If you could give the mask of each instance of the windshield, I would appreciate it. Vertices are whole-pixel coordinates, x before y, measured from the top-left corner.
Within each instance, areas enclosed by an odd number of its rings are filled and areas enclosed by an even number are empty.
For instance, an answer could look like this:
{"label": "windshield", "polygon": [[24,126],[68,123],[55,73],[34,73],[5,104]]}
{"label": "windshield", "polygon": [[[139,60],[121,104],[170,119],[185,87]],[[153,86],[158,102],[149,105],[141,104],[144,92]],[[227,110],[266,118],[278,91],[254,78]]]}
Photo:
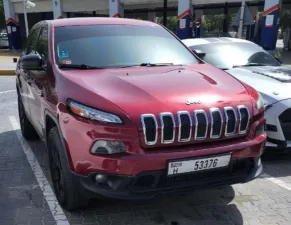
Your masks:
{"label": "windshield", "polygon": [[259,46],[253,43],[238,43],[218,43],[199,45],[190,48],[194,50],[199,50],[206,54],[204,60],[209,63],[219,68],[225,69],[229,69],[234,67],[251,65],[270,66],[280,66],[280,63],[271,55]]}
{"label": "windshield", "polygon": [[102,68],[114,68],[130,66],[149,65],[159,64],[176,65],[194,64],[199,63],[193,54],[186,48],[171,34],[163,28],[159,26],[145,26],[123,25],[94,25],[92,26],[79,26],[61,27],[55,28],[55,53],[57,64],[87,65],[86,66]]}

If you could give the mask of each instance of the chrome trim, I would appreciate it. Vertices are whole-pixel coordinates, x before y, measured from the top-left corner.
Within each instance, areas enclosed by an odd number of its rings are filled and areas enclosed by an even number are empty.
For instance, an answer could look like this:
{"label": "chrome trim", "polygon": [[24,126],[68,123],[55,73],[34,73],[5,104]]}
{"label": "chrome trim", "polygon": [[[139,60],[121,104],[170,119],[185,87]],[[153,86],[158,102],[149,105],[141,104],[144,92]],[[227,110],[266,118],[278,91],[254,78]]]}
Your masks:
{"label": "chrome trim", "polygon": [[[223,119],[222,114],[219,108],[210,108],[209,112],[210,110],[211,124],[210,138],[212,139],[216,139],[221,137],[222,130],[223,124]],[[211,134],[213,133],[213,122],[214,124],[213,117],[213,113],[215,112],[219,112],[221,120],[221,126],[220,130],[219,135],[215,135]]]}
{"label": "chrome trim", "polygon": [[[164,112],[159,114],[161,126],[161,143],[165,144],[169,144],[174,142],[175,138],[175,128],[176,128],[175,124],[175,120],[172,113],[168,112]],[[164,140],[164,124],[163,117],[166,116],[170,116],[172,118],[173,124],[173,138],[170,140]]]}
{"label": "chrome trim", "polygon": [[[194,111],[195,123],[195,130],[194,139],[197,140],[205,140],[207,136],[208,128],[208,118],[206,112],[203,110],[196,110]],[[204,115],[206,119],[206,131],[204,136],[202,137],[197,137],[198,124],[197,114],[198,114],[200,113],[204,114]]]}
{"label": "chrome trim", "polygon": [[[224,111],[226,120],[225,130],[225,134],[224,135],[228,137],[231,136],[233,136],[235,133],[237,126],[237,115],[235,109],[232,107],[224,107]],[[227,113],[227,111],[233,111],[235,116],[235,124],[234,131],[230,133],[227,133],[228,123],[228,118],[229,120]]]}
{"label": "chrome trim", "polygon": [[[178,139],[179,142],[187,142],[191,140],[192,134],[192,128],[193,124],[192,123],[192,119],[190,113],[187,111],[179,111],[177,112],[178,120],[178,124],[179,128]],[[181,131],[182,127],[181,122],[181,115],[187,115],[189,117],[190,123],[190,127],[189,138],[187,139],[181,139]]]}
{"label": "chrome trim", "polygon": [[[144,136],[145,142],[148,145],[155,145],[157,143],[158,133],[158,126],[156,118],[153,114],[142,114],[141,117],[141,121],[143,129]],[[155,140],[156,141],[147,141],[146,132],[146,128],[144,120],[146,118],[153,118],[155,122],[156,131]]]}
{"label": "chrome trim", "polygon": [[[236,108],[238,108],[239,118],[239,128],[238,132],[239,134],[243,134],[247,133],[248,127],[249,127],[250,115],[248,108],[244,105],[240,105]],[[242,122],[241,120],[242,116],[240,110],[242,109],[246,109],[248,114],[248,119],[246,129],[243,131],[241,131],[241,122]]]}

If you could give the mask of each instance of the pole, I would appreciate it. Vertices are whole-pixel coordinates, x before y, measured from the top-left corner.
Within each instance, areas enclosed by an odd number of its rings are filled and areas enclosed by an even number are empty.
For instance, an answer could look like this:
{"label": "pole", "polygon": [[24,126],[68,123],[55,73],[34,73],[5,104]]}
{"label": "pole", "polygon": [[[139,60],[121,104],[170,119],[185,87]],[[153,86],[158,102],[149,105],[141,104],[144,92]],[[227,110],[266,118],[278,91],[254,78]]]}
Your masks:
{"label": "pole", "polygon": [[245,0],[242,0],[241,9],[240,19],[238,33],[238,38],[242,38],[243,26],[244,16],[245,4],[246,4]]}
{"label": "pole", "polygon": [[24,13],[25,25],[26,33],[26,37],[30,36],[29,35],[28,21],[27,18],[26,4],[26,0],[23,0]]}
{"label": "pole", "polygon": [[163,15],[163,25],[166,26],[167,26],[167,0],[164,0]]}
{"label": "pole", "polygon": [[223,32],[226,32],[224,33],[228,32],[228,4],[226,1],[224,8],[224,13],[223,28]]}

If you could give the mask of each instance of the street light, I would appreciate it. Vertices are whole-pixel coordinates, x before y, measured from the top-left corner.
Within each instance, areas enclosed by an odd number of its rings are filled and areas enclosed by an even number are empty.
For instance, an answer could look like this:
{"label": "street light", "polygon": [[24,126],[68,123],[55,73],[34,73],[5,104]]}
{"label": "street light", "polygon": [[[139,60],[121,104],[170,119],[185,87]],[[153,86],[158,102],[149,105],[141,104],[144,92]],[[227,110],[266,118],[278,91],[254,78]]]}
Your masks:
{"label": "street light", "polygon": [[32,2],[28,0],[23,0],[24,14],[25,25],[26,33],[26,37],[30,36],[29,35],[28,22],[27,17],[27,13],[26,9],[33,7],[32,8],[36,7],[35,6],[35,3]]}

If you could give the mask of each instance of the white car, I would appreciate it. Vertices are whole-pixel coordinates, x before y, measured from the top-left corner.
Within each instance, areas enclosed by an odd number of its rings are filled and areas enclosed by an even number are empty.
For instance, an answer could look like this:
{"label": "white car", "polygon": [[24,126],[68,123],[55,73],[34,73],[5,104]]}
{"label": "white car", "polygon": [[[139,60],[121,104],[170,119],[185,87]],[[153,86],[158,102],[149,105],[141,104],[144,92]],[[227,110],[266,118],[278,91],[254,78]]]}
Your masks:
{"label": "white car", "polygon": [[291,147],[291,67],[281,65],[281,63],[261,47],[251,42],[244,40],[232,38],[199,38],[195,39],[188,39],[182,40],[184,44],[188,46],[192,50],[201,58],[206,62],[224,70],[241,81],[255,88],[263,97],[265,107],[266,127],[268,137],[266,147],[278,150],[283,150]]}

